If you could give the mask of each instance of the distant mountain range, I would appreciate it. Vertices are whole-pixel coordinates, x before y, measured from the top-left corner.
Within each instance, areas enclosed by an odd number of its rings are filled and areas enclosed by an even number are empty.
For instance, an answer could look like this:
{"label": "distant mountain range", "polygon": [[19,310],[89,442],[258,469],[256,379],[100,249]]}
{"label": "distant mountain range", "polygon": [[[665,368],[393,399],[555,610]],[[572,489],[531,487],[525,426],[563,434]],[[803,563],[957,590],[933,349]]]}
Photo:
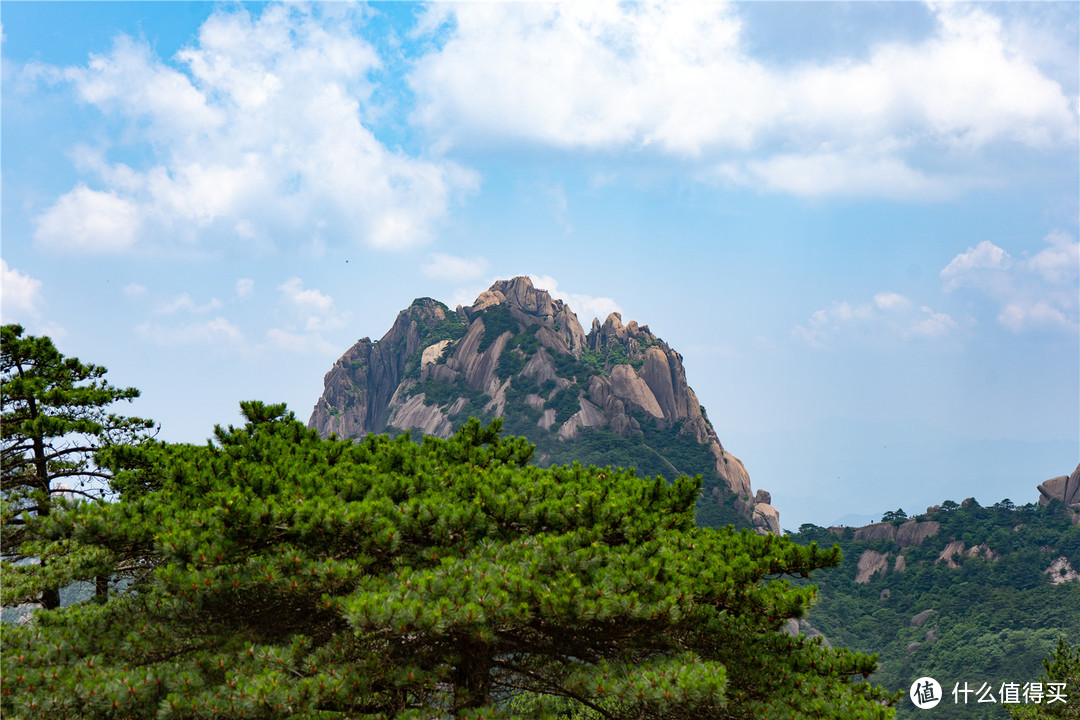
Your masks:
{"label": "distant mountain range", "polygon": [[632,467],[642,476],[702,475],[704,492],[698,507],[699,524],[751,526],[762,532],[781,533],[779,515],[765,490],[753,491],[743,463],[725,450],[697,397],[687,383],[681,356],[646,327],[612,312],[602,324],[595,318],[587,334],[570,307],[522,277],[496,282],[469,307],[453,310],[430,298],[415,299],[380,340],[361,339],[340,358],[325,376],[323,391],[308,422],[324,436],[362,437],[369,433],[412,431],[446,438],[471,416],[486,420],[502,418],[505,433],[524,436],[537,446],[534,461],[542,465],[570,463]]}

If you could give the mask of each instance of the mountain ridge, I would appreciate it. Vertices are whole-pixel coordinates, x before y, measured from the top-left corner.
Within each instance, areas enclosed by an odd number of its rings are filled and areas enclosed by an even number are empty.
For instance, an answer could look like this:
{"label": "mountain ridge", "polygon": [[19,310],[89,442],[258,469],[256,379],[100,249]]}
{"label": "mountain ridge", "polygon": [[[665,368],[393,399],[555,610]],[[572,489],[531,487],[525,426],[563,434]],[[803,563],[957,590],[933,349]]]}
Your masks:
{"label": "mountain ridge", "polygon": [[363,437],[368,433],[416,431],[445,438],[470,415],[503,419],[506,429],[537,444],[539,462],[568,461],[575,443],[590,448],[589,458],[613,464],[628,457],[649,474],[703,474],[706,501],[729,508],[761,532],[780,533],[779,516],[767,491],[754,492],[742,461],[725,450],[686,378],[681,356],[648,328],[634,321],[624,324],[620,313],[612,313],[602,322],[594,318],[587,334],[570,307],[524,277],[497,281],[468,307],[450,308],[432,298],[419,298],[399,314],[390,330],[376,342],[363,337],[340,357],[324,378],[324,392],[316,403],[308,424],[324,436]]}

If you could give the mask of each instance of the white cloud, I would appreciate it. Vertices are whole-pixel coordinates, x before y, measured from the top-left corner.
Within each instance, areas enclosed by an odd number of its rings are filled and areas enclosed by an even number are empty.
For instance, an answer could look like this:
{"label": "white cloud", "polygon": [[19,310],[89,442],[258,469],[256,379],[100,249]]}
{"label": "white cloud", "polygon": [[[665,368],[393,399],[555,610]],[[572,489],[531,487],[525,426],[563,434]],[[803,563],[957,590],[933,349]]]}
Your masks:
{"label": "white cloud", "polygon": [[928,306],[923,306],[919,309],[924,315],[910,324],[909,333],[915,335],[934,338],[943,336],[953,329],[957,327],[957,323],[946,313],[935,313]]}
{"label": "white cloud", "polygon": [[316,333],[297,333],[277,328],[273,328],[267,331],[266,338],[268,344],[274,348],[302,355],[312,354],[319,355],[331,355],[340,350],[336,348]]}
{"label": "white cloud", "polygon": [[428,261],[420,267],[421,272],[428,277],[445,280],[466,281],[475,279],[483,275],[487,267],[487,261],[482,257],[463,258],[443,253],[432,253],[428,255]]}
{"label": "white cloud", "polygon": [[603,321],[610,313],[615,312],[622,314],[622,309],[611,297],[601,297],[577,293],[566,292],[559,289],[557,281],[550,276],[544,276],[528,275],[535,288],[546,290],[555,299],[560,299],[567,303],[572,311],[577,315],[579,320],[587,330],[592,318],[595,317]]}
{"label": "white cloud", "polygon": [[1019,333],[1034,325],[1059,325],[1067,327],[1073,325],[1062,311],[1045,302],[1036,301],[1028,302],[1014,302],[1005,306],[997,318],[1000,323],[1008,329],[1015,333]]}
{"label": "white cloud", "polygon": [[144,43],[121,35],[107,54],[92,56],[86,65],[53,72],[73,86],[79,99],[125,124],[124,143],[152,145],[156,162],[153,166],[135,167],[107,160],[108,149],[75,148],[76,168],[94,176],[98,191],[80,184],[39,217],[37,239],[43,244],[88,251],[123,250],[140,241],[159,243],[163,237],[263,246],[275,242],[297,242],[307,228],[326,223],[325,237],[349,237],[373,247],[392,249],[427,242],[456,197],[477,187],[476,175],[447,161],[422,159],[383,145],[370,131],[369,115],[378,111],[371,98],[374,87],[367,77],[381,62],[374,48],[355,32],[367,12],[360,8],[269,5],[255,18],[245,8],[216,10],[199,29],[198,38],[166,63]]}
{"label": "white cloud", "polygon": [[147,288],[139,283],[131,282],[122,289],[123,295],[129,299],[136,299],[145,296],[147,292]]}
{"label": "white cloud", "polygon": [[139,205],[110,191],[95,191],[80,183],[74,189],[62,196],[35,221],[34,239],[37,244],[51,250],[76,253],[117,252],[128,250],[136,241],[141,224]]}
{"label": "white cloud", "polygon": [[3,323],[7,324],[22,316],[38,317],[40,313],[40,304],[42,303],[41,290],[42,282],[25,274],[9,267],[6,261],[0,259],[0,268],[2,272],[0,279],[0,292],[2,296],[0,300],[0,306],[3,316]]}
{"label": "white cloud", "polygon": [[970,281],[973,271],[1005,271],[1012,265],[1012,258],[1006,251],[989,241],[983,241],[973,248],[970,248],[954,257],[946,267],[941,271],[940,276],[946,280],[946,290],[951,289],[966,281]]}
{"label": "white cloud", "polygon": [[1080,289],[1076,280],[1080,274],[1080,243],[1067,233],[1055,231],[1043,238],[1049,246],[1027,259],[1016,259],[1002,248],[986,240],[953,258],[941,272],[946,292],[961,290],[973,291],[987,299],[997,308],[997,322],[1016,334],[1035,327],[1056,327],[1070,332],[1077,331],[1080,315]]}
{"label": "white cloud", "polygon": [[869,197],[882,197],[896,200],[933,201],[947,200],[957,195],[973,183],[960,178],[946,178],[932,177],[910,166],[902,159],[889,156],[871,157],[855,150],[839,153],[777,154],[762,160],[753,160],[745,163],[745,170],[733,170],[729,162],[718,169],[721,176],[766,189],[810,198],[834,196]]}
{"label": "white cloud", "polygon": [[316,333],[343,327],[348,321],[349,313],[340,313],[336,310],[333,298],[315,289],[304,289],[302,280],[294,276],[276,288],[282,293],[282,304],[288,319],[293,327],[301,327],[305,332]]}
{"label": "white cloud", "polygon": [[905,309],[910,306],[911,301],[907,298],[894,292],[879,292],[874,297],[874,302],[877,307],[883,310]]}
{"label": "white cloud", "polygon": [[241,278],[236,281],[235,290],[237,297],[244,298],[251,296],[254,290],[254,281],[249,278]]}
{"label": "white cloud", "polygon": [[1045,241],[1051,246],[1036,254],[1025,263],[1028,268],[1042,277],[1046,282],[1054,284],[1061,284],[1076,277],[1080,271],[1080,243],[1073,239],[1069,234],[1060,231],[1053,232],[1046,236]]}
{"label": "white cloud", "polygon": [[1056,81],[1044,75],[990,9],[950,4],[932,6],[937,27],[921,42],[879,44],[864,58],[844,58],[789,67],[769,65],[749,55],[746,30],[735,6],[724,3],[611,2],[594,3],[524,4],[469,3],[432,6],[420,26],[441,42],[438,50],[419,58],[409,79],[419,101],[414,117],[445,145],[524,140],[561,148],[654,150],[678,158],[700,158],[716,164],[718,173],[765,188],[802,195],[870,195],[909,200],[931,200],[961,191],[974,180],[915,166],[915,149],[944,163],[991,144],[1017,143],[1034,148],[1060,147],[1077,141],[1075,102]]}
{"label": "white cloud", "polygon": [[935,312],[927,306],[920,306],[917,310],[909,298],[891,291],[883,291],[876,294],[871,302],[853,304],[846,301],[834,301],[829,307],[814,311],[806,325],[795,326],[792,330],[792,335],[815,347],[825,347],[835,343],[857,341],[877,344],[890,342],[896,339],[927,338],[939,338],[946,335],[958,325],[947,313]]}
{"label": "white cloud", "polygon": [[136,334],[141,338],[162,346],[204,345],[233,346],[241,344],[244,338],[240,329],[220,316],[204,322],[188,323],[177,326],[165,326],[155,323],[143,323],[135,327]]}
{"label": "white cloud", "polygon": [[[611,297],[601,297],[578,293],[567,292],[560,289],[558,281],[553,277],[545,275],[527,275],[535,288],[547,291],[552,298],[563,300],[577,316],[587,332],[592,318],[596,317],[603,321],[612,312],[624,313],[622,309]],[[473,283],[457,288],[452,295],[448,304],[452,307],[459,305],[466,307],[471,306],[480,294],[497,281],[509,279],[510,276],[489,277],[486,281]]]}
{"label": "white cloud", "polygon": [[162,314],[171,314],[182,310],[198,314],[204,313],[220,307],[221,303],[217,298],[211,298],[208,302],[203,305],[197,305],[188,293],[182,293],[175,298],[159,308],[158,312]]}

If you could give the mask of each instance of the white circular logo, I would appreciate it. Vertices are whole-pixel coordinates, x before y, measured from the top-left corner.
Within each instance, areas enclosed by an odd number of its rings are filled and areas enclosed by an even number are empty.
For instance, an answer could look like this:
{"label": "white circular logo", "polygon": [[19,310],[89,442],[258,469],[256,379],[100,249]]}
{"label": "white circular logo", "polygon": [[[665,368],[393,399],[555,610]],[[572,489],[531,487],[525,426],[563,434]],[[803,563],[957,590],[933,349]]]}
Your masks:
{"label": "white circular logo", "polygon": [[920,709],[929,709],[938,705],[942,697],[940,685],[936,680],[930,677],[921,677],[912,684],[909,693],[912,702]]}

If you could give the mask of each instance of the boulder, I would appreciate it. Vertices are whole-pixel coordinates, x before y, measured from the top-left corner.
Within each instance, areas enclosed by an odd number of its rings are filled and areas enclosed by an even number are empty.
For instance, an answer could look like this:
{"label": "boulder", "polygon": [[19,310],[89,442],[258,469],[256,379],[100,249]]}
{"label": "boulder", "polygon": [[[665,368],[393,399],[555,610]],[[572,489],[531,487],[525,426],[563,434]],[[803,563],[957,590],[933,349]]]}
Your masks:
{"label": "boulder", "polygon": [[919,627],[923,625],[935,611],[934,609],[928,609],[918,613],[911,619],[910,624],[911,627]]}
{"label": "boulder", "polygon": [[753,515],[751,521],[755,528],[766,531],[767,533],[775,535],[780,535],[781,531],[778,511],[771,505],[764,503],[753,504]]}
{"label": "boulder", "polygon": [[1051,500],[1056,499],[1071,507],[1076,506],[1080,509],[1080,463],[1070,476],[1061,476],[1044,481],[1037,488],[1040,494],[1039,503],[1048,506]]}

